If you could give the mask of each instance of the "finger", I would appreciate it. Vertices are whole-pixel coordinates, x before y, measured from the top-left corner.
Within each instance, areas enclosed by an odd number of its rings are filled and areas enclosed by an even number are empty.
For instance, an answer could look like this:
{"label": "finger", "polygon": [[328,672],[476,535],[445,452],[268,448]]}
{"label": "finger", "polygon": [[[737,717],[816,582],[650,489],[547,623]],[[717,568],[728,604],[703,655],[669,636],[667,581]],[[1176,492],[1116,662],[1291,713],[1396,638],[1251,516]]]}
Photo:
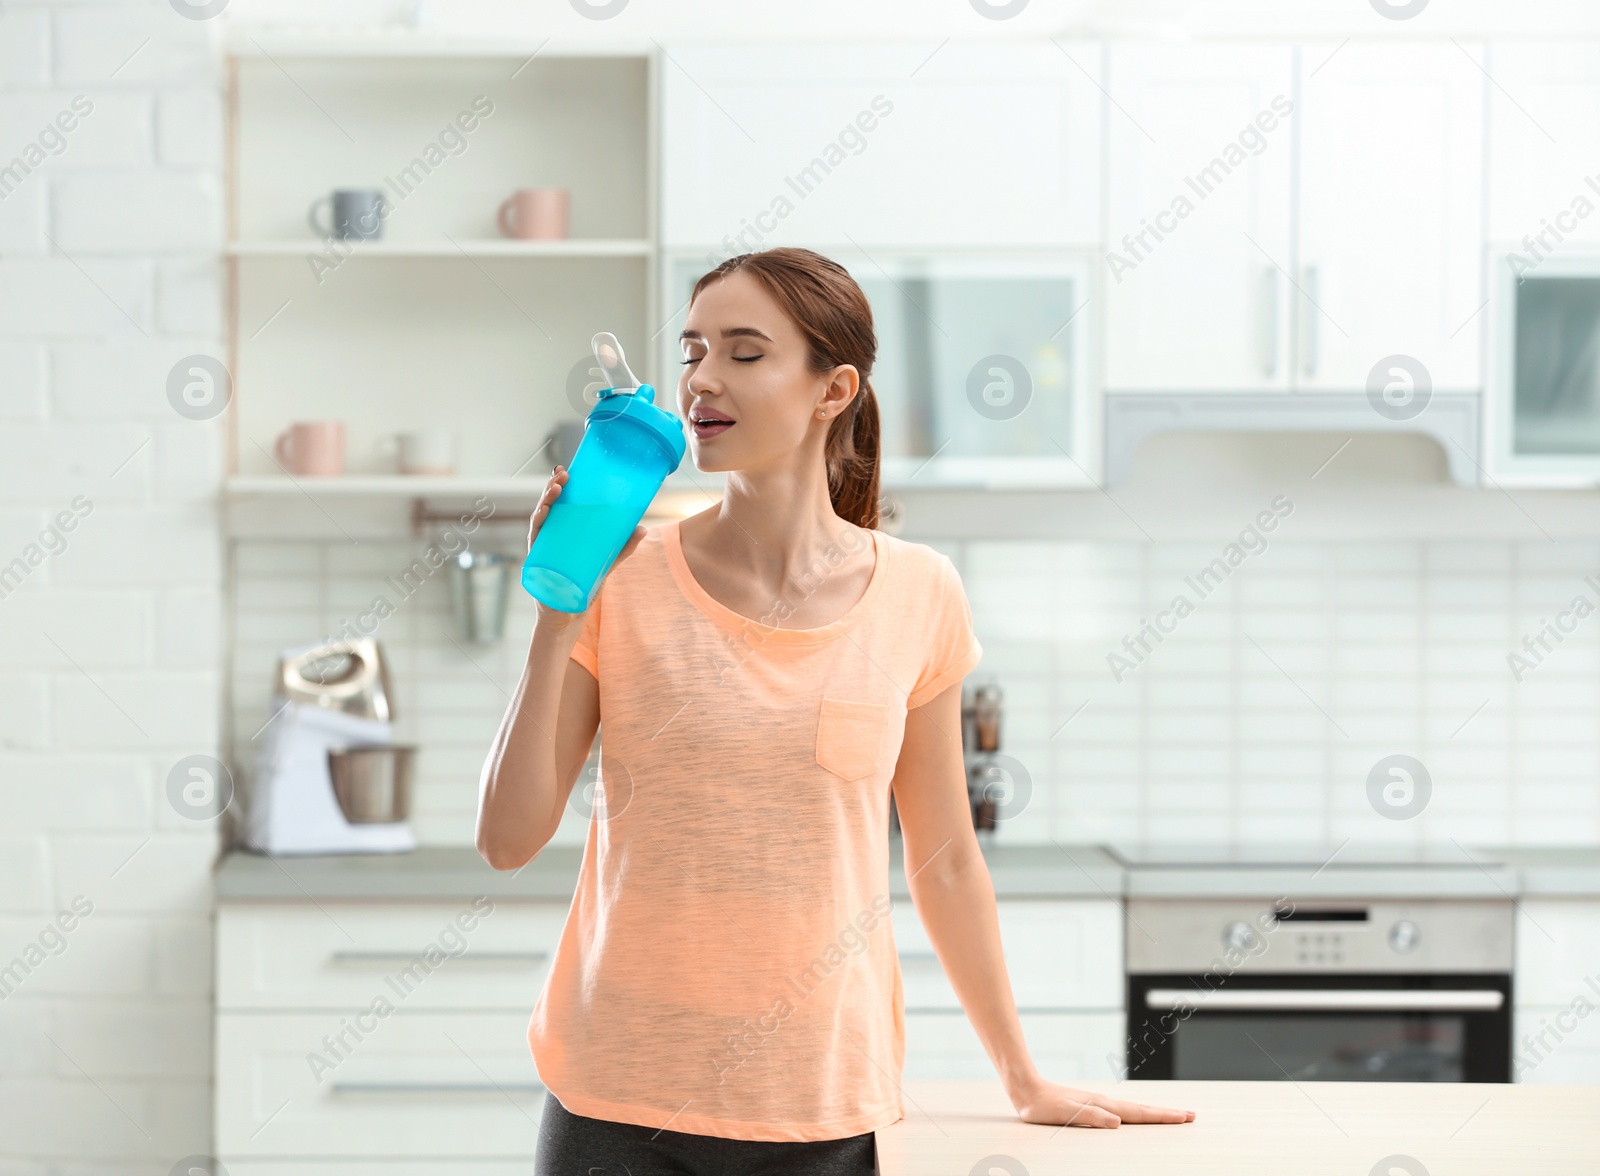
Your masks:
{"label": "finger", "polygon": [[1108,1101],[1106,1105],[1124,1121],[1142,1123],[1182,1123],[1190,1121],[1194,1118],[1194,1111],[1160,1107],[1130,1102]]}
{"label": "finger", "polygon": [[637,526],[619,554],[616,562],[620,562],[631,554],[646,534],[646,529],[642,526]]}
{"label": "finger", "polygon": [[1120,1122],[1119,1116],[1108,1109],[1086,1102],[1077,1106],[1063,1126],[1091,1128],[1116,1128]]}

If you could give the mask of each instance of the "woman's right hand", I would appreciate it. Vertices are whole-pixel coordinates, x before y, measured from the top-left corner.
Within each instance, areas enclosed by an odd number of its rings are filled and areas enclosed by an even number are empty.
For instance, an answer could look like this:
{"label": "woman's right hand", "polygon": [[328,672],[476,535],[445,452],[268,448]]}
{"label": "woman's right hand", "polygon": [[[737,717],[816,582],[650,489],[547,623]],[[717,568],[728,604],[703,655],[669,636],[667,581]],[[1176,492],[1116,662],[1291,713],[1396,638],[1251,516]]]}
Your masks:
{"label": "woman's right hand", "polygon": [[[549,513],[551,505],[560,494],[569,477],[567,469],[558,464],[552,472],[530,518],[528,541],[530,550]],[[598,600],[599,589],[605,578],[619,564],[632,553],[647,532],[643,526],[637,526],[612,565],[596,584],[592,600]],[[541,622],[551,621],[571,623],[580,622],[586,614],[575,614],[552,608],[541,602],[537,602],[537,619]]]}

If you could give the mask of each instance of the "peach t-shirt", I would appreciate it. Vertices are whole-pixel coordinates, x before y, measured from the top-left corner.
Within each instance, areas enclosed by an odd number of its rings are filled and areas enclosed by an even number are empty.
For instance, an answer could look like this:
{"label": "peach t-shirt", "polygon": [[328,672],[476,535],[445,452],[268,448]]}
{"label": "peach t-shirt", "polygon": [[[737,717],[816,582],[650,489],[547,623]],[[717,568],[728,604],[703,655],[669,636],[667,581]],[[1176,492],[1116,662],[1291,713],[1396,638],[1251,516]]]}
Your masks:
{"label": "peach t-shirt", "polygon": [[899,1120],[904,1028],[900,973],[888,916],[889,798],[907,714],[961,680],[982,657],[959,575],[946,555],[878,531],[854,532],[818,568],[811,588],[870,536],[877,564],[862,598],[834,623],[811,629],[778,628],[807,588],[751,621],[718,603],[692,579],[675,522],[654,527],[605,581],[571,656],[598,680],[601,723],[600,787],[571,910],[528,1030],[540,1079],[570,1112],[596,1118],[727,1138],[784,1141],[843,1139]]}

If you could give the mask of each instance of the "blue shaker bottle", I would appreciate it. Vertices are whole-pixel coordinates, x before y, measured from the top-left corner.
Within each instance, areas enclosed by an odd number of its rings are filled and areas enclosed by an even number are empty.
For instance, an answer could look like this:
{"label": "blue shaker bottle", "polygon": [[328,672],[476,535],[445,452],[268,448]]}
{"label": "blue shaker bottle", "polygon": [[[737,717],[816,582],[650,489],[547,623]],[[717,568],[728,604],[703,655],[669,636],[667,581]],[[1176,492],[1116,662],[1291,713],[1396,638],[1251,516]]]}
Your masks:
{"label": "blue shaker bottle", "polygon": [[654,405],[655,389],[634,379],[614,336],[603,332],[593,338],[594,353],[609,383],[588,415],[581,441],[570,463],[568,480],[551,506],[521,569],[525,591],[544,604],[565,613],[586,612],[596,587],[634,531],[667,475],[678,468],[687,445],[679,418]]}

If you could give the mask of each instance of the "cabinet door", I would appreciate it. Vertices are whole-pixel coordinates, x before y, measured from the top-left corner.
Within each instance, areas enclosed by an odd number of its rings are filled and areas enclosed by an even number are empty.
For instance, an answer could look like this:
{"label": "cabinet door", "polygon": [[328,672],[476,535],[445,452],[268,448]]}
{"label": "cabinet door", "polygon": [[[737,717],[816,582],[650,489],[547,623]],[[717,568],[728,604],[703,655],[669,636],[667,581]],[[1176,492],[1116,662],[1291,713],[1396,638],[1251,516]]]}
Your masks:
{"label": "cabinet door", "polygon": [[226,1163],[250,1157],[532,1157],[545,1093],[527,1046],[527,1012],[475,1013],[412,1012],[404,1009],[385,1015],[219,1013],[216,1032],[215,1146]]}
{"label": "cabinet door", "polygon": [[1594,393],[1594,349],[1585,328],[1593,325],[1593,277],[1600,265],[1600,172],[1595,168],[1593,127],[1600,124],[1600,72],[1592,43],[1503,42],[1490,47],[1488,67],[1500,85],[1488,91],[1489,167],[1490,306],[1482,316],[1489,334],[1484,418],[1488,473],[1507,484],[1589,486],[1600,480],[1600,400]]}
{"label": "cabinet door", "polygon": [[476,903],[225,903],[219,908],[217,938],[217,1004],[220,1009],[356,1010],[366,1008],[379,996],[410,1009],[530,1009],[540,990],[567,915],[567,904],[481,900]]}
{"label": "cabinet door", "polygon": [[1480,51],[1470,44],[1308,44],[1301,49],[1300,258],[1296,297],[1296,386],[1306,390],[1361,391],[1378,361],[1398,353],[1423,364],[1435,390],[1470,391],[1480,388],[1480,338],[1484,322],[1482,289],[1483,91]]}
{"label": "cabinet door", "polygon": [[1516,251],[1532,264],[1550,253],[1559,254],[1577,246],[1593,250],[1600,240],[1600,178],[1591,179],[1596,170],[1593,129],[1600,124],[1600,59],[1592,42],[1562,43],[1505,41],[1489,48],[1487,67],[1499,84],[1488,93],[1489,145],[1489,235],[1495,252]]}
{"label": "cabinet door", "polygon": [[[1123,1014],[1119,1012],[1024,1012],[1018,1015],[1029,1050],[1044,1077],[1056,1082],[1105,1081],[1119,1078],[1125,1055]],[[993,1081],[996,1073],[967,1017],[961,1012],[907,1012],[905,1079]]]}
{"label": "cabinet door", "polygon": [[1592,1010],[1600,1007],[1600,901],[1589,899],[1527,899],[1518,906],[1514,984],[1513,1068],[1516,1082],[1600,1084],[1600,1018]]}
{"label": "cabinet door", "polygon": [[662,235],[665,245],[700,248],[724,255],[783,244],[886,246],[1092,244],[1099,236],[1098,62],[1093,49],[1073,44],[967,44],[910,41],[870,44],[679,44],[666,47],[663,60]]}
{"label": "cabinet door", "polygon": [[1291,266],[1289,214],[1294,107],[1290,48],[1268,46],[1126,44],[1112,47],[1108,72],[1109,210],[1104,286],[1107,306],[1106,388],[1115,391],[1227,391],[1286,390],[1289,386],[1287,307]]}
{"label": "cabinet door", "polygon": [[[1120,1009],[1124,1001],[1122,915],[1117,903],[1100,900],[1047,901],[1003,900],[997,904],[1005,960],[1017,1004],[1022,1010]],[[893,908],[893,928],[901,965],[904,1002],[907,1010],[960,1010],[959,1001],[944,974],[912,903],[900,900]]]}

